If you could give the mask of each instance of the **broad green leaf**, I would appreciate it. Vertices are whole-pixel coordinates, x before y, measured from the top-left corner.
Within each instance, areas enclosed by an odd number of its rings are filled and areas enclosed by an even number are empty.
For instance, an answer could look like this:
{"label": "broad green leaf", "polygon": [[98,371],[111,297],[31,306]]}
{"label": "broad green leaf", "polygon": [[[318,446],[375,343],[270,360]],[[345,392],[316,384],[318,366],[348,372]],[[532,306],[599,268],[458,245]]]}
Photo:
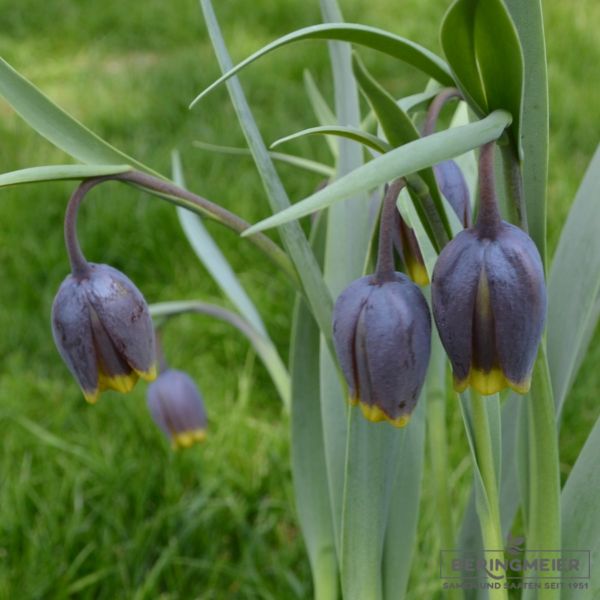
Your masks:
{"label": "broad green leaf", "polygon": [[[583,448],[568,478],[561,495],[562,503],[562,521],[563,549],[588,550],[591,563],[590,579],[585,582],[589,585],[588,592],[594,593],[600,590],[600,570],[598,566],[600,562],[600,504],[597,500],[600,496],[600,469],[598,469],[598,457],[600,453],[600,419],[598,419]],[[582,591],[564,586],[561,596],[562,600],[575,600],[588,596]],[[587,571],[587,561],[582,570]],[[567,553],[567,557],[577,558]],[[588,572],[582,572],[582,576],[586,576]]]}
{"label": "broad green leaf", "polygon": [[262,48],[234,67],[229,70],[194,99],[190,106],[191,108],[203,97],[249,64],[268,53],[287,44],[301,40],[316,39],[333,41],[337,40],[364,46],[382,52],[409,64],[445,85],[455,85],[445,62],[427,49],[409,40],[383,30],[358,24],[342,23],[326,23],[297,30],[278,39]]}
{"label": "broad green leaf", "polygon": [[228,323],[246,336],[272,378],[273,382],[281,397],[285,407],[289,410],[290,398],[290,378],[286,368],[270,339],[256,329],[245,319],[240,315],[220,306],[199,301],[170,301],[150,305],[150,313],[154,318],[174,316],[178,314],[191,312],[206,315]]}
{"label": "broad green leaf", "polygon": [[356,128],[340,126],[321,126],[306,129],[284,137],[277,140],[271,144],[271,149],[283,143],[306,136],[315,135],[327,135],[343,137],[355,141],[380,153],[384,153],[390,150],[391,146],[385,141],[376,136]]}
{"label": "broad green leaf", "polygon": [[[308,98],[318,122],[321,126],[334,125],[338,124],[334,113],[329,106],[320,91],[309,70],[304,70],[304,83]],[[334,159],[338,158],[338,150],[336,142],[330,138],[326,138],[327,143]]]}
{"label": "broad green leaf", "polygon": [[487,100],[487,111],[502,109],[511,113],[513,120],[509,129],[515,149],[520,157],[520,130],[521,108],[523,96],[523,56],[515,27],[505,6],[503,0],[478,0],[475,24],[475,34],[476,57]]}
{"label": "broad green leaf", "polygon": [[487,117],[474,123],[433,134],[395,149],[354,170],[320,191],[284,210],[262,221],[245,231],[243,235],[247,235],[289,222],[316,211],[327,207],[354,194],[371,189],[395,178],[410,174],[457,155],[461,154],[499,137],[510,122],[510,115],[504,111],[495,111]]}
{"label": "broad green leaf", "polygon": [[388,599],[401,598],[405,597],[413,557],[416,545],[423,468],[425,427],[425,398],[421,398],[408,426],[398,433],[400,440],[396,471],[394,480],[386,529],[383,559],[383,598]]}
{"label": "broad green leaf", "polygon": [[57,147],[81,162],[88,164],[128,164],[138,169],[155,174],[151,169],[107,143],[60,108],[30,82],[10,66],[7,62],[0,58],[0,93],[19,115],[36,131]]}
{"label": "broad green leaf", "polygon": [[381,572],[384,542],[397,470],[402,435],[398,430],[387,424],[375,424],[365,420],[357,408],[350,410],[348,432],[349,438],[345,474],[344,511],[342,516],[341,561],[342,589],[346,600],[361,600],[365,598],[381,598],[383,587]]}
{"label": "broad green leaf", "polygon": [[600,187],[600,145],[594,155],[576,196],[563,229],[551,268],[548,286],[548,303],[547,338],[548,358],[557,411],[560,415],[566,397],[576,375],[580,357],[584,353],[598,319],[597,301],[600,295],[600,214],[598,208],[598,191]]}
{"label": "broad green leaf", "polygon": [[[342,517],[344,510],[345,466],[348,441],[347,414],[347,391],[336,373],[335,358],[321,344],[320,373],[321,405],[333,520],[340,570],[344,562],[344,551],[341,545]],[[368,232],[364,225],[369,218],[364,196],[356,196],[350,199],[346,211],[341,207],[333,207],[327,211],[327,226],[324,262],[324,279],[334,298],[354,279],[361,275],[368,244]],[[336,123],[358,128],[360,121],[358,94],[350,66],[351,49],[348,44],[333,42],[328,44],[334,90],[334,98]],[[362,164],[363,153],[361,148],[347,139],[337,138],[337,177],[343,176]],[[341,13],[335,1],[321,0],[320,5],[323,21],[342,21]],[[342,590],[344,590],[344,576],[342,572]]]}
{"label": "broad green leaf", "polygon": [[[312,311],[330,348],[331,346],[331,320],[332,302],[330,293],[323,281],[320,269],[304,233],[298,223],[292,223],[280,229],[285,246],[298,272],[306,296]],[[228,81],[228,88],[233,105],[265,188],[272,210],[282,210],[290,205],[289,200],[256,124],[241,87],[237,80]],[[231,61],[226,47],[210,0],[201,0],[200,4],[217,58],[223,71],[231,69]]]}
{"label": "broad green leaf", "polygon": [[475,111],[481,116],[487,112],[487,101],[476,59],[475,46],[475,25],[477,0],[456,0],[449,8],[442,23],[440,34],[441,43],[445,56],[464,97]]}
{"label": "broad green leaf", "polygon": [[544,261],[546,260],[546,196],[547,188],[549,111],[546,55],[541,0],[504,0],[516,26],[523,53],[524,63],[524,84],[521,120],[521,134],[523,185],[523,190],[528,221],[529,232],[536,244]]}
{"label": "broad green leaf", "polygon": [[294,312],[291,338],[290,365],[292,389],[291,448],[294,491],[298,517],[306,545],[312,572],[315,598],[321,600],[335,600],[338,595],[338,573],[335,541],[330,503],[321,414],[319,376],[319,329],[304,301],[298,296]]}
{"label": "broad green leaf", "polygon": [[[322,163],[294,155],[277,152],[269,152],[269,155],[273,160],[285,163],[309,171],[322,175],[328,178],[333,176],[335,172],[334,168]],[[252,157],[252,153],[249,149],[218,145],[200,141],[194,141],[193,146],[200,149],[223,154]]]}
{"label": "broad green leaf", "polygon": [[[208,232],[199,216],[178,206],[177,212],[180,223],[188,241],[197,256],[226,296],[233,304],[244,318],[259,332],[264,336],[269,337],[264,324],[254,304],[247,294],[224,255]],[[179,152],[173,151],[171,156],[172,160],[172,171],[173,181],[181,187],[185,187],[185,181]]]}
{"label": "broad green leaf", "polygon": [[121,173],[131,170],[131,167],[127,165],[53,165],[47,166],[33,167],[5,173],[0,175],[0,187],[37,182],[42,182],[64,180],[79,180],[88,178]]}
{"label": "broad green leaf", "polygon": [[[395,101],[404,112],[409,113],[423,110],[429,104],[430,100],[438,94],[440,89],[439,84],[426,91],[404,97]],[[377,122],[374,112],[371,110],[363,120],[361,123],[361,129],[369,131],[376,126]]]}
{"label": "broad green leaf", "polygon": [[463,94],[477,113],[481,115],[500,109],[510,111],[513,121],[509,130],[514,146],[518,150],[520,143],[520,135],[519,131],[523,93],[523,57],[516,29],[502,0],[456,0],[447,12],[442,24],[441,35],[442,47]]}
{"label": "broad green leaf", "polygon": [[[378,119],[382,129],[391,145],[395,147],[399,147],[410,142],[420,139],[420,135],[409,116],[400,108],[392,96],[387,93],[370,75],[355,54],[353,60],[354,72],[360,87],[367,99]],[[448,239],[450,235],[450,229],[441,196],[434,173],[431,168],[420,170],[419,174],[428,188],[428,197],[422,198],[419,209],[431,235],[432,242],[439,251],[442,242]],[[438,240],[436,236],[436,230],[443,239]],[[433,202],[429,201],[429,195]]]}

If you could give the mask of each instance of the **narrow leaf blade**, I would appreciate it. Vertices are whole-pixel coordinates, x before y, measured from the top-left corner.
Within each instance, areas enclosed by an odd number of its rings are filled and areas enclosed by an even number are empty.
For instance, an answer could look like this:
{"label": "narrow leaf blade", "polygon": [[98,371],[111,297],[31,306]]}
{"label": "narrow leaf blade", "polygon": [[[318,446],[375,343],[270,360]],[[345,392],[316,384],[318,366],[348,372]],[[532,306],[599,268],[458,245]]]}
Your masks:
{"label": "narrow leaf blade", "polygon": [[511,120],[510,115],[504,111],[495,111],[483,120],[467,125],[431,135],[391,151],[354,170],[322,190],[246,230],[243,235],[247,235],[289,222],[321,209],[325,208],[358,192],[371,189],[395,178],[410,174],[457,155],[461,154],[499,137]]}
{"label": "narrow leaf blade", "polygon": [[383,30],[358,24],[342,23],[328,23],[300,29],[282,37],[267,45],[228,71],[196,97],[191,104],[191,108],[204,96],[251,63],[268,53],[287,44],[298,41],[312,39],[345,41],[377,50],[410,64],[445,85],[453,85],[453,80],[444,61],[430,51],[411,41]]}

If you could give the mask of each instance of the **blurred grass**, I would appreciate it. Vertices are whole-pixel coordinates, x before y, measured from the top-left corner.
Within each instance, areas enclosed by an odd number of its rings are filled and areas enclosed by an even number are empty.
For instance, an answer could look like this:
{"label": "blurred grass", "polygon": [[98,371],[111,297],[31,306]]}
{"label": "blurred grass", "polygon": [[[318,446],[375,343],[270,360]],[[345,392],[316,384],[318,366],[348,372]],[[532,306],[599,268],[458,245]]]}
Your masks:
{"label": "blurred grass", "polygon": [[[88,407],[58,357],[48,328],[52,298],[68,268],[62,240],[62,215],[73,184],[57,183],[0,190],[0,435],[3,441],[0,499],[0,598],[182,598],[309,598],[309,570],[295,521],[289,469],[288,424],[267,376],[244,341],[224,325],[195,315],[171,322],[164,341],[172,365],[192,372],[204,393],[210,416],[210,436],[204,447],[173,455],[149,420],[141,384],[129,398],[108,393],[95,408]],[[186,104],[219,73],[195,1],[124,3],[110,0],[94,4],[69,0],[23,0],[17,4],[1,0],[0,54],[66,109],[111,143],[163,172],[168,172],[170,148],[181,148],[189,187],[254,221],[267,214],[267,204],[250,160],[208,154],[190,146],[194,139],[240,146],[243,140],[223,90],[216,92],[190,114]],[[79,231],[88,259],[108,263],[128,273],[150,301],[190,298],[217,299],[220,293],[188,248],[171,207],[119,184],[107,184],[93,191],[82,210]],[[600,5],[592,0],[568,4],[553,0],[545,2],[551,93],[549,236],[552,249],[597,139],[600,92],[594,77],[600,54],[594,24],[600,22]],[[315,123],[302,88],[302,71],[307,65],[329,93],[326,46],[315,41],[280,51],[242,74],[242,82],[267,141]],[[318,3],[262,0],[249,4],[222,1],[216,7],[233,56],[239,59],[282,33],[319,21]],[[208,226],[261,309],[271,334],[285,356],[293,297],[285,282],[259,253],[227,231]],[[437,27],[448,1],[342,0],[346,19],[388,28],[438,50]],[[561,437],[562,473],[566,476],[597,415],[600,350],[597,334],[566,407]],[[71,161],[35,134],[0,101],[0,170]],[[426,476],[418,542],[419,566],[411,577],[410,599],[431,598],[439,588],[434,504]],[[453,489],[457,522],[469,491],[470,471],[457,406],[448,407]],[[425,84],[421,75],[368,51],[363,55],[372,72],[395,94],[412,93]],[[320,179],[283,166],[279,168],[293,199],[309,194]],[[323,142],[302,140],[289,148],[324,161],[329,159]]]}

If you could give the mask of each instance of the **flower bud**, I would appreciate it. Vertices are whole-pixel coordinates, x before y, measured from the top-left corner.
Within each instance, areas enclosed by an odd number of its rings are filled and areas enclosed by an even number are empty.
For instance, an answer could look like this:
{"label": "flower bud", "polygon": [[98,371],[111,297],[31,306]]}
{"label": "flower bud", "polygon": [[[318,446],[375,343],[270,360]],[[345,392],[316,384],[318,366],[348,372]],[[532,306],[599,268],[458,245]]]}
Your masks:
{"label": "flower bud", "polygon": [[508,386],[518,393],[526,393],[530,386],[531,375],[544,324],[546,309],[546,293],[542,263],[535,244],[522,230],[502,220],[491,232],[483,233],[481,228],[477,227],[461,231],[442,251],[434,269],[432,285],[432,308],[439,334],[453,367],[455,388],[461,392],[470,384],[482,394],[494,394]]}
{"label": "flower bud", "polygon": [[204,440],[207,422],[206,415],[202,399],[197,387],[191,377],[185,373],[174,369],[168,369],[160,373],[156,380],[148,387],[147,396],[147,401],[150,412],[155,422],[171,441],[173,448],[185,448]]}
{"label": "flower bud", "polygon": [[123,392],[131,391],[139,377],[151,381],[156,377],[154,331],[148,307],[141,293],[125,275],[108,265],[89,264],[89,270],[85,277],[70,275],[63,281],[55,298],[52,309],[52,329],[55,342],[61,356],[82,389],[86,400],[91,403],[95,402],[100,392],[107,389]]}
{"label": "flower bud", "polygon": [[442,194],[446,198],[461,222],[465,228],[471,226],[471,207],[469,190],[463,174],[461,170],[455,161],[449,159],[437,164],[433,167],[436,180]]}
{"label": "flower bud", "polygon": [[410,279],[418,285],[424,286],[429,284],[429,277],[425,265],[424,259],[421,252],[413,229],[408,226],[397,209],[394,213],[393,241],[395,250],[402,260],[405,269]]}
{"label": "flower bud", "polygon": [[333,315],[333,336],[337,356],[349,387],[351,404],[360,404],[364,417],[372,421],[386,420],[399,428],[406,425],[416,404],[425,378],[430,352],[431,321],[427,304],[419,288],[404,275],[396,272],[387,280],[378,283],[373,276],[362,277],[350,284],[337,299]]}

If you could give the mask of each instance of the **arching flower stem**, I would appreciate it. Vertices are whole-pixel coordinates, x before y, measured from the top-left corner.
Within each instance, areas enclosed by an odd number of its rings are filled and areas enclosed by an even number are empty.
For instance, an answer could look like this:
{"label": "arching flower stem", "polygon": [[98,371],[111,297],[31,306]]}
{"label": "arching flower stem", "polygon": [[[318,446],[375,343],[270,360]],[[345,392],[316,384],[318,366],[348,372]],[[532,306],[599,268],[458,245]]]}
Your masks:
{"label": "arching flower stem", "polygon": [[[76,228],[78,209],[85,195],[95,186],[106,181],[113,180],[121,181],[140,186],[164,199],[184,207],[218,222],[239,234],[249,228],[250,224],[226,209],[206,199],[167,181],[139,171],[132,170],[124,173],[92,178],[83,181],[72,195],[68,205],[65,220],[65,240],[73,274],[77,277],[86,278],[88,271],[87,262],[82,253],[77,239]],[[284,271],[298,288],[299,282],[295,268],[286,253],[274,242],[262,233],[258,233],[248,238],[278,266]]]}

